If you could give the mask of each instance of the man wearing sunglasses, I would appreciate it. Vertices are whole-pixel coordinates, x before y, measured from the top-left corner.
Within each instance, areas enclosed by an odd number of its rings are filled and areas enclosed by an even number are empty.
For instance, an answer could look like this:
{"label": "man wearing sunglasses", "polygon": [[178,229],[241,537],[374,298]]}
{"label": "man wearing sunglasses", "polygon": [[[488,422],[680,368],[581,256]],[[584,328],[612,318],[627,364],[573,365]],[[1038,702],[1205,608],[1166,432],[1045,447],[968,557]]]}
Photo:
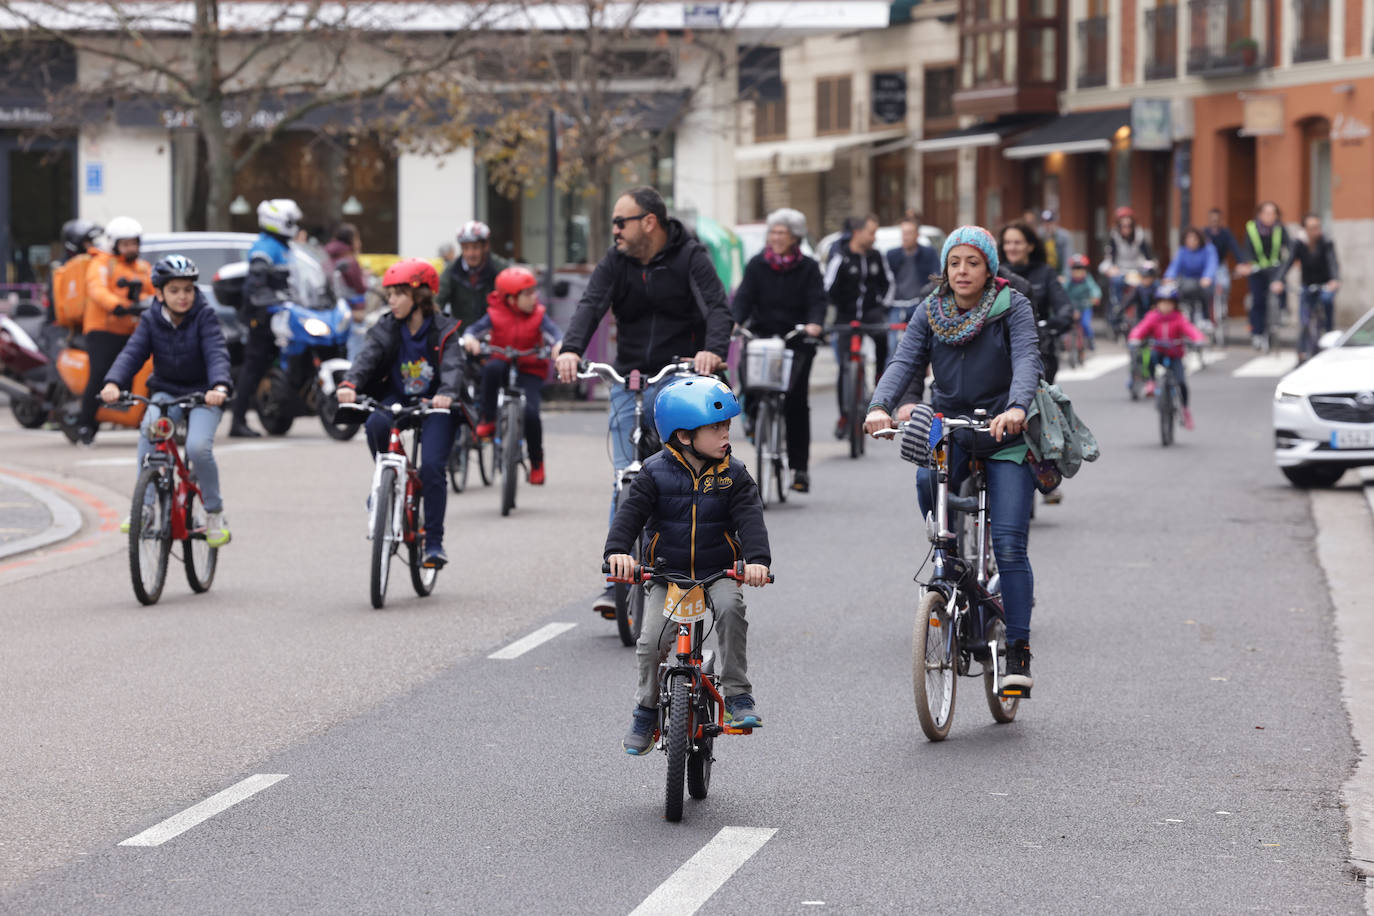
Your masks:
{"label": "man wearing sunglasses", "polygon": [[[580,360],[608,308],[614,315],[617,331],[617,353],[613,364],[626,377],[634,369],[650,377],[678,356],[692,356],[697,373],[709,376],[722,367],[728,349],[732,324],[727,295],[705,247],[692,236],[678,219],[669,218],[662,196],[652,187],[636,187],[625,192],[615,203],[612,220],[614,244],[598,264],[570,322],[556,366],[560,382],[574,382]],[[634,421],[634,398],[630,391],[614,390],[610,396],[610,423],[614,465],[618,472],[630,464],[633,454],[630,438]],[[669,378],[645,393],[646,422],[653,426],[653,402],[659,389],[673,380]],[[598,612],[614,614],[613,590],[607,589],[593,606]],[[616,511],[613,496],[610,515]]]}

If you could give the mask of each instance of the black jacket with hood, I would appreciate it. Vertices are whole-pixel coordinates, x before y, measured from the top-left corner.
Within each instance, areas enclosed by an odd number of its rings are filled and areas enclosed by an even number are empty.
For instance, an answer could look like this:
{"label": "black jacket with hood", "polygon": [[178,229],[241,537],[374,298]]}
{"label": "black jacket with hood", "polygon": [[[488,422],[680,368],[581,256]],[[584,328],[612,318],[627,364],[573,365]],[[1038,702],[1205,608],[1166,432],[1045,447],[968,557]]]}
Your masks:
{"label": "black jacket with hood", "polygon": [[652,374],[678,357],[690,358],[703,349],[726,358],[733,326],[727,295],[705,247],[690,235],[679,219],[669,218],[666,224],[668,243],[646,265],[612,247],[595,269],[564,336],[562,352],[583,355],[606,310],[613,312],[617,327],[617,353],[614,367],[623,374],[635,369]]}
{"label": "black jacket with hood", "polygon": [[[388,310],[368,332],[361,351],[351,365],[342,385],[354,388],[374,398],[385,396],[389,389],[391,372],[400,350],[401,323]],[[426,358],[434,367],[439,384],[433,395],[445,395],[458,399],[465,357],[462,347],[458,345],[456,334],[460,323],[454,319],[437,312],[432,315],[425,347]]]}

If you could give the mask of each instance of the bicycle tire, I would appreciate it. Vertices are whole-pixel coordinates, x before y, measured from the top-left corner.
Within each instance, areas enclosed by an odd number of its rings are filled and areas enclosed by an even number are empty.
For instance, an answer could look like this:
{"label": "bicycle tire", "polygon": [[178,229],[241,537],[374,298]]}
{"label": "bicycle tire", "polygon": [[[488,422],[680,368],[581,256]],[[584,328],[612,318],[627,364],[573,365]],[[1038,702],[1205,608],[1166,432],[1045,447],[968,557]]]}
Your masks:
{"label": "bicycle tire", "polygon": [[356,422],[341,422],[337,420],[337,413],[339,405],[336,392],[326,395],[321,394],[317,414],[326,433],[330,438],[339,441],[347,441],[353,439],[363,424]]}
{"label": "bicycle tire", "polygon": [[447,468],[449,476],[451,489],[456,494],[464,492],[466,488],[471,465],[471,451],[473,447],[473,431],[467,423],[463,422],[451,452]]}
{"label": "bicycle tire", "polygon": [[[645,597],[644,585],[618,583],[615,590],[617,631],[623,645],[630,647],[636,645],[642,631]],[[641,560],[643,538],[637,538],[632,546],[631,553],[637,564]]]}
{"label": "bicycle tire", "polygon": [[370,594],[372,606],[376,609],[383,609],[389,578],[393,534],[391,526],[396,484],[396,471],[394,467],[387,467],[382,470],[378,486],[373,495],[374,518],[373,522]]}
{"label": "bicycle tire", "polygon": [[[985,695],[992,717],[999,725],[1013,722],[1019,707],[1020,697],[1001,697],[996,693],[993,669],[985,661],[983,675]],[[1005,674],[1006,641],[1004,620],[995,617],[984,639],[995,639],[997,643],[996,653],[991,663],[997,665],[999,674]]]}
{"label": "bicycle tire", "polygon": [[785,503],[789,486],[790,466],[790,460],[787,452],[786,433],[786,420],[784,411],[777,411],[777,416],[773,423],[772,434],[772,457],[774,468],[774,478],[778,503]]}
{"label": "bicycle tire", "polygon": [[206,539],[208,518],[200,494],[192,488],[188,493],[185,509],[185,523],[187,537],[183,542],[183,563],[188,584],[194,593],[204,593],[210,589],[217,569],[218,548],[209,546]]}
{"label": "bicycle tire", "polygon": [[496,452],[494,440],[487,440],[474,440],[474,449],[477,459],[478,472],[484,486],[492,486],[496,473]]}
{"label": "bicycle tire", "polygon": [[[171,489],[165,484],[159,485],[164,475],[170,475],[170,470],[160,467],[145,467],[137,480],[131,503],[129,538],[129,558],[131,579],[135,596],[143,605],[152,605],[158,601],[164,587],[171,544]],[[145,498],[150,489],[153,494],[150,514],[153,526],[151,531],[145,531]]]}
{"label": "bicycle tire", "polygon": [[1162,444],[1167,447],[1172,444],[1174,436],[1175,413],[1173,391],[1173,383],[1170,377],[1166,377],[1165,381],[1160,387],[1157,400],[1160,424],[1160,433]]}
{"label": "bicycle tire", "polygon": [[680,822],[683,812],[683,793],[688,752],[690,744],[689,726],[690,720],[690,683],[688,677],[682,674],[674,676],[670,689],[670,706],[668,714],[668,731],[666,743],[668,759],[665,793],[665,819],[671,822]]}
{"label": "bicycle tire", "polygon": [[[689,752],[687,764],[687,785],[689,796],[700,801],[708,796],[712,768],[714,737],[704,736],[696,742],[695,749]],[[697,707],[695,719],[690,725],[694,731],[700,725],[714,723],[717,719],[714,699],[707,691],[703,690],[703,700]]]}
{"label": "bicycle tire", "polygon": [[1266,325],[1263,337],[1263,351],[1266,355],[1274,353],[1277,349],[1278,340],[1277,335],[1277,328],[1280,313],[1279,294],[1270,291],[1267,297],[1266,306]]}
{"label": "bicycle tire", "polygon": [[412,586],[419,597],[427,597],[432,594],[439,570],[435,568],[424,567],[425,555],[425,514],[423,498],[418,501],[415,515],[414,536],[408,544],[408,557]]}
{"label": "bicycle tire", "polygon": [[770,502],[771,478],[775,471],[770,453],[773,421],[771,406],[767,399],[763,399],[757,407],[754,425],[754,434],[756,453],[756,472],[758,476],[757,483],[762,505],[766,510]]}
{"label": "bicycle tire", "polygon": [[848,377],[847,390],[850,394],[848,435],[849,441],[849,451],[851,459],[857,459],[863,455],[865,446],[863,431],[864,407],[863,376],[862,361],[855,362],[851,361],[847,369]]}
{"label": "bicycle tire", "polygon": [[501,515],[510,515],[510,510],[515,509],[515,491],[520,463],[520,405],[518,401],[507,401],[505,409],[501,415],[501,471],[505,479],[501,481]]}
{"label": "bicycle tire", "polygon": [[953,716],[957,691],[957,660],[948,653],[947,628],[952,625],[946,613],[944,596],[939,591],[928,591],[921,600],[915,617],[912,654],[914,695],[919,723],[922,731],[930,741],[942,741],[948,736]]}

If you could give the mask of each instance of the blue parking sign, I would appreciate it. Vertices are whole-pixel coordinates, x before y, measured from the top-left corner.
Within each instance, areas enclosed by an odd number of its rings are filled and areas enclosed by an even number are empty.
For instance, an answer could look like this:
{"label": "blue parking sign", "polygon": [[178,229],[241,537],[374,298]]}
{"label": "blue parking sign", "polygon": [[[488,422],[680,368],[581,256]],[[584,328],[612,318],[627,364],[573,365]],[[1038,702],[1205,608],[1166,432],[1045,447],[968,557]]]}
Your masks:
{"label": "blue parking sign", "polygon": [[88,162],[85,167],[85,189],[87,194],[103,194],[103,163],[97,162]]}

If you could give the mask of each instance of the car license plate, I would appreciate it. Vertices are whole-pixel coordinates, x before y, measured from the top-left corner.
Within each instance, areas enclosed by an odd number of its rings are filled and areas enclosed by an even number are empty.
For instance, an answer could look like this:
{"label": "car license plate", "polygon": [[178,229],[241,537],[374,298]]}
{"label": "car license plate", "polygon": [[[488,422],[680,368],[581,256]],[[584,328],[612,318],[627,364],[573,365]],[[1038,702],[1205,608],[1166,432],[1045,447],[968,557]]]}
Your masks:
{"label": "car license plate", "polygon": [[1355,449],[1374,448],[1374,427],[1364,429],[1341,429],[1332,432],[1330,444],[1333,449]]}

